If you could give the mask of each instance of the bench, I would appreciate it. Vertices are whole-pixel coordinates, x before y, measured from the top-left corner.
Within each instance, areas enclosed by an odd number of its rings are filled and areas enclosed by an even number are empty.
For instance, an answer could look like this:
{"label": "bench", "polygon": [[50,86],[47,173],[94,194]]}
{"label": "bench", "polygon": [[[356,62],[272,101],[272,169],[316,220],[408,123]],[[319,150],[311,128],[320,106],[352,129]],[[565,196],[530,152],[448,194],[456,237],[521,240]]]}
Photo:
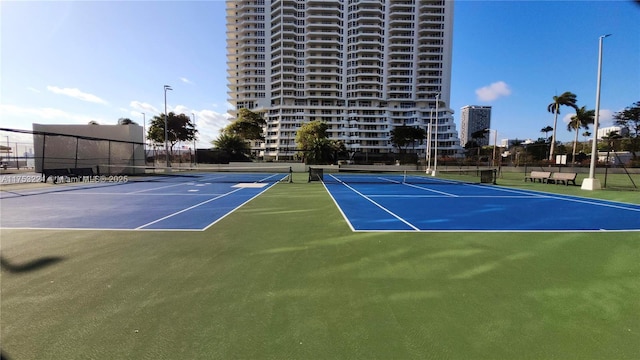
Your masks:
{"label": "bench", "polygon": [[577,176],[577,173],[561,173],[557,172],[552,174],[551,178],[549,178],[547,182],[549,183],[553,183],[557,184],[562,183],[568,186],[570,182],[574,185],[576,185],[575,181]]}
{"label": "bench", "polygon": [[53,183],[55,184],[62,179],[65,183],[69,179],[73,178],[82,180],[83,177],[88,176],[94,176],[95,174],[92,168],[61,168],[57,169],[43,169],[43,182],[47,182],[49,177],[53,177]]}
{"label": "bench", "polygon": [[542,183],[546,183],[551,176],[551,172],[543,171],[531,171],[529,175],[530,176],[525,177],[525,183],[528,179],[532,182],[536,182],[536,180]]}

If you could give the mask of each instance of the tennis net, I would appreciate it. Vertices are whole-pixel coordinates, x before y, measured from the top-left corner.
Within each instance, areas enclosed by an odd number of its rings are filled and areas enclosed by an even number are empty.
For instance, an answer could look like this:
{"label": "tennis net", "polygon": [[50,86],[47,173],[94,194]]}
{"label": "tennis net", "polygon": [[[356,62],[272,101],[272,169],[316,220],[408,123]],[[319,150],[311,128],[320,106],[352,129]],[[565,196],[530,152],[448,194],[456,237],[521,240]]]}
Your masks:
{"label": "tennis net", "polygon": [[424,170],[399,170],[383,169],[379,170],[367,168],[334,168],[328,169],[311,167],[309,170],[309,181],[321,181],[325,183],[342,183],[346,184],[355,183],[390,184],[420,184],[451,185],[472,184],[487,183],[496,184],[496,170],[490,169],[481,170],[477,169],[468,169],[444,170],[438,171],[437,176],[428,173]]}
{"label": "tennis net", "polygon": [[288,166],[259,166],[233,167],[221,165],[207,167],[203,166],[189,167],[184,166],[166,167],[115,165],[99,165],[97,178],[102,181],[151,182],[198,182],[221,183],[264,183],[291,182],[292,169]]}

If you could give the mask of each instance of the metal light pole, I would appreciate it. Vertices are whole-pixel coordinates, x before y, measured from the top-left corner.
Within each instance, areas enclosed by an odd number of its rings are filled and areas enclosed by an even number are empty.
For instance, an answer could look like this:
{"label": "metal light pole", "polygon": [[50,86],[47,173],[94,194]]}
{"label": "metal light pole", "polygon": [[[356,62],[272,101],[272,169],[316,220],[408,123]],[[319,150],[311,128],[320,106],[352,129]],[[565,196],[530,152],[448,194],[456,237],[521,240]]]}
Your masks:
{"label": "metal light pole", "polygon": [[172,90],[172,88],[168,85],[164,85],[164,105],[165,109],[164,126],[165,149],[166,163],[166,167],[170,167],[169,155],[168,140],[168,125],[167,118],[168,120],[167,107],[167,103],[166,96],[167,90]]}
{"label": "metal light pole", "polygon": [[[195,132],[194,133],[193,145],[194,157],[194,165],[197,165],[196,148],[196,139]],[[196,120],[195,113],[192,113],[192,114],[194,129],[195,130],[196,124]]]}
{"label": "metal light pole", "polygon": [[437,171],[438,149],[438,134],[439,112],[439,103],[440,93],[436,93],[435,121],[435,138],[434,163],[434,167],[432,172],[432,176],[437,176]]}
{"label": "metal light pole", "polygon": [[7,162],[6,160],[6,165],[8,166],[10,159],[11,161],[10,155],[11,149],[9,141],[9,136],[5,136],[7,140],[6,156]]}
{"label": "metal light pole", "polygon": [[147,147],[146,138],[146,114],[143,112],[140,113],[143,115],[143,151],[144,161],[144,165],[146,165],[147,158],[146,145]]}
{"label": "metal light pole", "polygon": [[594,136],[592,146],[591,160],[589,173],[589,177],[583,180],[581,187],[582,190],[597,190],[601,189],[601,185],[598,179],[595,178],[595,174],[596,160],[598,156],[597,145],[599,118],[600,97],[602,65],[603,45],[603,39],[611,35],[610,33],[599,37],[599,46],[598,65],[597,80],[596,99],[594,125]]}
{"label": "metal light pole", "polygon": [[426,172],[427,174],[431,173],[431,138],[433,114],[433,109],[431,109],[430,112],[429,122],[427,128],[427,132],[426,153]]}

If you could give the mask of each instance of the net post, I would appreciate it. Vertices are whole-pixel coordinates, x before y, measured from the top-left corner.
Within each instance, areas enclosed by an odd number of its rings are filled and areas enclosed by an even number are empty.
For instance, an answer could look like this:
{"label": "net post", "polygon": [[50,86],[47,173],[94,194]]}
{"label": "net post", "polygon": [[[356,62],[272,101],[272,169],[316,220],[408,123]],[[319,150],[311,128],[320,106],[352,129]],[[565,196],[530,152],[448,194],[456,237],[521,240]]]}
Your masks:
{"label": "net post", "polygon": [[292,175],[293,171],[292,172],[292,167],[290,166],[289,168],[288,183],[293,183]]}
{"label": "net post", "polygon": [[308,182],[317,181],[323,182],[323,168],[317,168],[309,167],[309,177]]}

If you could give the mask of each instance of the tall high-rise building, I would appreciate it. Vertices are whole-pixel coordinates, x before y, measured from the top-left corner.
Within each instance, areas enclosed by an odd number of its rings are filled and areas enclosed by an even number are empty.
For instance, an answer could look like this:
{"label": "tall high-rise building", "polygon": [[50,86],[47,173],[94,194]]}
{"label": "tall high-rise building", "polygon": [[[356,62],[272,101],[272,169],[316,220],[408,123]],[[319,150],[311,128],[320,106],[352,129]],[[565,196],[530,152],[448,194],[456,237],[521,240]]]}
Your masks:
{"label": "tall high-rise building", "polygon": [[[328,125],[328,134],[331,139],[342,140],[350,152],[385,153],[395,151],[389,137],[391,130],[400,125],[427,127],[430,122],[433,126],[431,146],[441,156],[458,154],[460,146],[449,103],[452,54],[453,1],[446,0],[235,0],[226,2],[228,84],[229,102],[236,108],[229,113],[233,116],[238,109],[246,108],[263,114],[266,121],[266,140],[258,145],[263,157],[281,160],[293,159],[296,153],[295,134],[302,124],[320,119]],[[427,145],[422,144],[420,150],[424,154]]]}
{"label": "tall high-rise building", "polygon": [[482,138],[473,139],[471,134],[491,127],[491,106],[468,105],[461,108],[460,119],[460,137],[461,145],[464,146],[470,141],[474,140],[481,146],[485,146],[489,145],[489,133],[484,134]]}

